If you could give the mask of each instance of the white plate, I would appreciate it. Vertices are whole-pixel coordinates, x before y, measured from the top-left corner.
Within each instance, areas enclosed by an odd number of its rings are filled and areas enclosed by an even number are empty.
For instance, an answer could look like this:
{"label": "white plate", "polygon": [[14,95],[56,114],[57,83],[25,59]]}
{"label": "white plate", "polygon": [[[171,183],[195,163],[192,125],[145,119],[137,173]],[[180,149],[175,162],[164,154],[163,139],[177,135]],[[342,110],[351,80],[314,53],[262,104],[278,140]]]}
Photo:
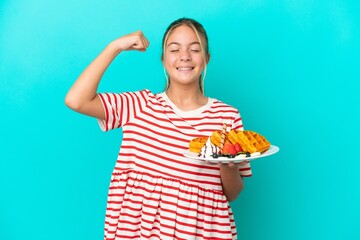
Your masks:
{"label": "white plate", "polygon": [[224,157],[214,158],[213,157],[205,158],[199,157],[197,153],[194,153],[189,151],[183,152],[184,156],[188,158],[201,160],[213,163],[217,163],[220,162],[224,163],[231,162],[238,163],[244,161],[250,161],[256,159],[270,156],[278,152],[280,148],[274,145],[271,145],[269,149],[260,155],[247,157],[243,155],[239,155],[233,158]]}

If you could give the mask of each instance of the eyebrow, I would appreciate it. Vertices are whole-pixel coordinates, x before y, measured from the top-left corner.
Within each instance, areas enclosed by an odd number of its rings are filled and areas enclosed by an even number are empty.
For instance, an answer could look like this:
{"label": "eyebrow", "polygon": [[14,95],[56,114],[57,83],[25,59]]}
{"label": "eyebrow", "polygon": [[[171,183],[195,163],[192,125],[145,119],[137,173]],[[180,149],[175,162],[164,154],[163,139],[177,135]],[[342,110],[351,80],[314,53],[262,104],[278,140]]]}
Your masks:
{"label": "eyebrow", "polygon": [[[177,45],[182,45],[178,42],[172,42],[168,44],[167,47],[174,44]],[[198,42],[192,42],[188,45],[193,45],[197,44],[200,45],[200,43]]]}

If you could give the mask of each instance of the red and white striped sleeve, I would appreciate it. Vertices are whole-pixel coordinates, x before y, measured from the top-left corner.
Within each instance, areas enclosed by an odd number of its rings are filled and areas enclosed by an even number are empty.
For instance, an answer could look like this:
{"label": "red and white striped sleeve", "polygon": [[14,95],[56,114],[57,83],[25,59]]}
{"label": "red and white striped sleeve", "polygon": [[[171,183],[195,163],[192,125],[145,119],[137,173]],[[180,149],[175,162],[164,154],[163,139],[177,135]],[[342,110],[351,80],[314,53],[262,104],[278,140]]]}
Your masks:
{"label": "red and white striped sleeve", "polygon": [[243,130],[244,128],[243,129],[243,124],[241,116],[239,112],[237,110],[237,113],[235,114],[231,128],[231,129],[238,130]]}
{"label": "red and white striped sleeve", "polygon": [[101,100],[104,109],[105,115],[105,120],[98,119],[99,125],[102,131],[108,131],[114,129],[119,128],[123,126],[130,121],[135,116],[137,111],[140,109],[140,105],[144,103],[144,99],[143,96],[145,95],[140,92],[126,92],[122,93],[102,93],[98,94]]}
{"label": "red and white striped sleeve", "polygon": [[250,177],[252,176],[252,172],[251,167],[249,162],[245,163],[245,164],[240,166],[239,169],[240,175],[243,177]]}

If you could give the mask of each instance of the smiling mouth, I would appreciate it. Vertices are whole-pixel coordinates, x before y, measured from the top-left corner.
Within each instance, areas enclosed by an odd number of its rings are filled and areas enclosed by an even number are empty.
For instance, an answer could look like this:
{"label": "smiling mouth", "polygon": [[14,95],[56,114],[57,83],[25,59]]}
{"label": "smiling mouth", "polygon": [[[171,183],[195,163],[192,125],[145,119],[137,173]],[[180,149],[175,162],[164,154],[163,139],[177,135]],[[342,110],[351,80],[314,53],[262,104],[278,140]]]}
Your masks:
{"label": "smiling mouth", "polygon": [[194,67],[177,67],[176,69],[180,71],[190,71],[194,69]]}

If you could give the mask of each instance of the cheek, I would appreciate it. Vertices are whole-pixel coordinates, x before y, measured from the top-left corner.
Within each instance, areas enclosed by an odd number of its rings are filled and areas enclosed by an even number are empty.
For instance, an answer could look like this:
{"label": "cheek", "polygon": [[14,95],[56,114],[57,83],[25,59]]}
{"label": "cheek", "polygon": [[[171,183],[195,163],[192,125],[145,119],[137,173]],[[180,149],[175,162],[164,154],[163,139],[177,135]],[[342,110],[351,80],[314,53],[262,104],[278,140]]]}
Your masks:
{"label": "cheek", "polygon": [[192,59],[194,60],[200,65],[204,65],[204,61],[205,63],[203,56],[199,55],[197,55]]}
{"label": "cheek", "polygon": [[174,66],[176,59],[174,59],[174,58],[170,56],[166,56],[164,59],[163,64],[166,69],[168,69],[173,66]]}

